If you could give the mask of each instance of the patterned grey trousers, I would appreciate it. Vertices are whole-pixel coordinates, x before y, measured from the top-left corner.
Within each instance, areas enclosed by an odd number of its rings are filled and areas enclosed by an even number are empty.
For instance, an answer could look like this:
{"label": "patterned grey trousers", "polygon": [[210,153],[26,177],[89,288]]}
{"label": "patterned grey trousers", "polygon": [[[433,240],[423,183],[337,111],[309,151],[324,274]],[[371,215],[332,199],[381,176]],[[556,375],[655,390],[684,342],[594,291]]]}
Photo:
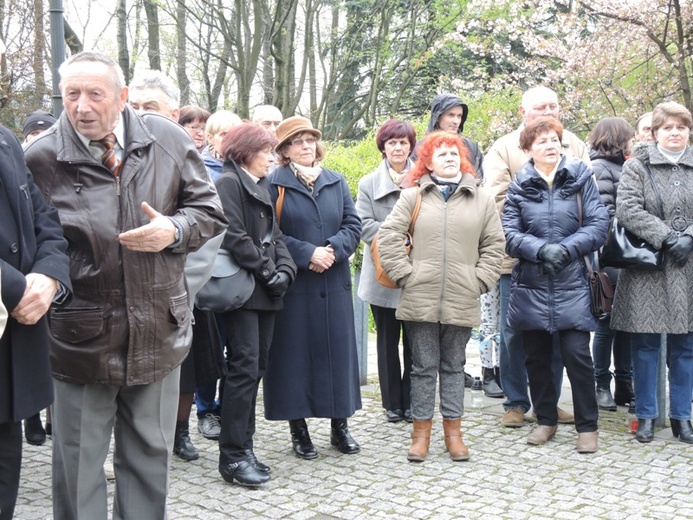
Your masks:
{"label": "patterned grey trousers", "polygon": [[445,419],[456,419],[462,417],[464,410],[464,366],[466,361],[465,348],[471,336],[471,328],[435,323],[405,321],[404,324],[411,343],[413,363],[411,377],[411,411],[414,420],[430,420],[434,415],[436,384],[439,373],[440,411]]}

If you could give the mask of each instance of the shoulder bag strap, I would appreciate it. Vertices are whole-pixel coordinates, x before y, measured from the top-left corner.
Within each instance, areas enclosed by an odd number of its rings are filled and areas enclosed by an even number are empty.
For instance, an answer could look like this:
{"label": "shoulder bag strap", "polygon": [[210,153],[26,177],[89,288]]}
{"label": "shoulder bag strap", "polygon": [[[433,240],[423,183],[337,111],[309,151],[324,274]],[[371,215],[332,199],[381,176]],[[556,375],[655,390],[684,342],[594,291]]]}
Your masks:
{"label": "shoulder bag strap", "polygon": [[651,184],[657,200],[659,208],[660,216],[663,221],[665,217],[663,206],[663,200],[654,179],[654,177],[651,171],[649,163],[647,163],[639,159],[638,160],[645,166],[647,175]]}
{"label": "shoulder bag strap", "polygon": [[409,234],[413,237],[414,230],[415,224],[419,214],[422,203],[422,195],[420,189],[417,193],[417,197],[414,209],[412,213],[411,222],[409,228]]}
{"label": "shoulder bag strap", "polygon": [[[577,192],[578,214],[578,218],[579,226],[582,227],[582,201],[581,190]],[[589,257],[586,254],[583,258],[590,275],[592,274],[594,270],[592,264]],[[598,262],[598,257],[597,260],[597,269],[599,269]]]}
{"label": "shoulder bag strap", "polygon": [[285,190],[284,186],[278,186],[278,197],[275,204],[275,209],[277,224],[278,228],[280,225],[281,213],[282,211],[284,198],[285,194]]}

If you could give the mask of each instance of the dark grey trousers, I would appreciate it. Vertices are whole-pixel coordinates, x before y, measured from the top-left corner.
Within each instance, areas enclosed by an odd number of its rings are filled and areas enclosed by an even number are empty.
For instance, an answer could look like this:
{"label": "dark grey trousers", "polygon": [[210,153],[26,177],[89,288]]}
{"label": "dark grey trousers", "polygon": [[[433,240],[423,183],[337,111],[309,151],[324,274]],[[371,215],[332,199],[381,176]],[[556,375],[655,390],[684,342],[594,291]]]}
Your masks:
{"label": "dark grey trousers", "polygon": [[464,367],[466,360],[465,347],[471,335],[471,328],[435,323],[405,321],[405,327],[411,343],[413,363],[411,378],[411,406],[413,420],[430,420],[434,415],[436,383],[439,374],[440,412],[445,419],[456,419],[462,417],[464,410]]}

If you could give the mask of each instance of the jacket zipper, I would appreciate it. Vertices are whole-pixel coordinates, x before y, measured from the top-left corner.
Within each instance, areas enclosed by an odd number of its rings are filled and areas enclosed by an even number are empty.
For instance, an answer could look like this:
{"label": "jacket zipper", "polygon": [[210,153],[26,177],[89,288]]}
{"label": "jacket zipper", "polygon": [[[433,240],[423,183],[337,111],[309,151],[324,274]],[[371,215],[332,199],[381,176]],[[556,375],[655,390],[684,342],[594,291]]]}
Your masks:
{"label": "jacket zipper", "polygon": [[438,308],[439,308],[438,322],[442,322],[442,313],[446,283],[447,269],[447,222],[448,218],[447,209],[447,202],[440,194],[444,201],[443,245],[442,266],[441,288]]}
{"label": "jacket zipper", "polygon": [[[549,291],[548,298],[548,311],[549,331],[553,331],[554,313],[553,311],[554,307],[554,284],[553,275],[548,275],[548,287]],[[552,224],[553,206],[554,199],[553,196],[554,190],[552,185],[548,190],[549,201],[548,199],[549,213],[548,212],[549,220],[548,224],[549,234],[549,244],[553,242],[554,229]]]}

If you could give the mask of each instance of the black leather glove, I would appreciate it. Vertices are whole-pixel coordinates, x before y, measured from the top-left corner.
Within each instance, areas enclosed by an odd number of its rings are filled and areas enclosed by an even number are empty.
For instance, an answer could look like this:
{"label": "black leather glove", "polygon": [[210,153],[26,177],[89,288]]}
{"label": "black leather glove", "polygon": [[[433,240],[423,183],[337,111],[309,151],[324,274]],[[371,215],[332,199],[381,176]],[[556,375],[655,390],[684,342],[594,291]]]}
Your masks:
{"label": "black leather glove", "polygon": [[273,298],[277,299],[281,298],[285,294],[289,287],[291,282],[290,276],[286,272],[280,271],[276,271],[266,283],[267,291]]}
{"label": "black leather glove", "polygon": [[[693,237],[686,235],[684,235],[677,238],[676,242],[672,245],[668,246],[666,249],[667,254],[671,256],[675,263],[679,266],[684,266],[687,262],[690,255],[693,250]],[[666,243],[669,239],[667,237]]]}
{"label": "black leather glove", "polygon": [[556,275],[570,263],[570,256],[568,250],[563,245],[557,244],[545,244],[540,249],[538,253],[538,258],[543,261],[543,267],[547,274]]}
{"label": "black leather glove", "polygon": [[679,236],[675,233],[671,233],[671,234],[667,236],[665,240],[662,243],[662,247],[661,245],[662,250],[666,251],[670,249],[672,247],[678,242]]}

